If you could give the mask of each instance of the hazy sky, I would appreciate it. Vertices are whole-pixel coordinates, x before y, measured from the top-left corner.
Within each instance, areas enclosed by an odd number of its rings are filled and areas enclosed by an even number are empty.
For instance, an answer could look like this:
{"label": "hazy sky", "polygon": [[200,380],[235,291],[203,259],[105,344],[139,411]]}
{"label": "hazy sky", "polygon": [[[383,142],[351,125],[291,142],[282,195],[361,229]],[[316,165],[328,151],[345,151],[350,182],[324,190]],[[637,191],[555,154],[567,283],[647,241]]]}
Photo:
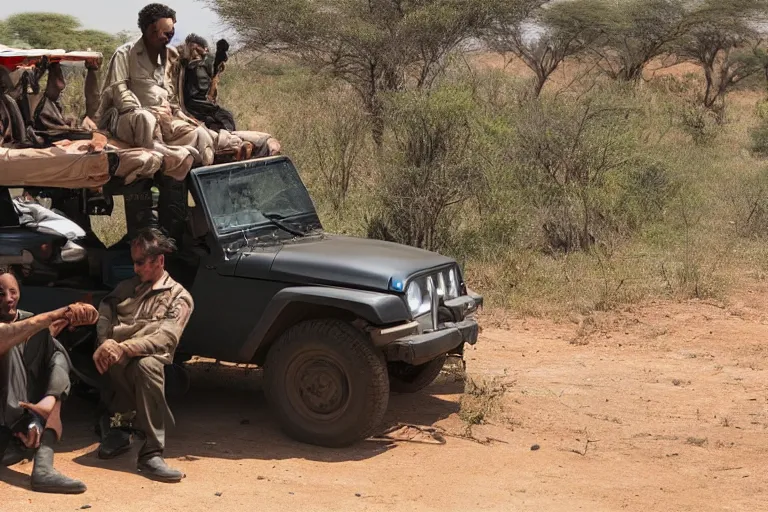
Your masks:
{"label": "hazy sky", "polygon": [[[112,33],[124,30],[138,32],[137,17],[139,10],[153,0],[110,0],[106,1],[80,0],[35,0],[29,3],[6,0],[0,0],[0,20],[13,13],[33,11],[66,13],[77,17],[85,28],[101,30]],[[189,32],[194,32],[208,39],[210,44],[223,35],[227,35],[226,27],[222,25],[215,14],[200,0],[159,0],[175,10],[177,14],[176,37],[184,38]]]}

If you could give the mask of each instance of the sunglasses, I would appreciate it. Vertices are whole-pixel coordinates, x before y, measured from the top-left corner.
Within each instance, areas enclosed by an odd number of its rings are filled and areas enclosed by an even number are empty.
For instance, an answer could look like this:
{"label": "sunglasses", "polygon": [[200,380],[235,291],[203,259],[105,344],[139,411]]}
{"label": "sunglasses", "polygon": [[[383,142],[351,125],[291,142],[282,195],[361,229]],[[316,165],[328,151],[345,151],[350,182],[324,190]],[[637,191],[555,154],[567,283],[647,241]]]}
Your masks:
{"label": "sunglasses", "polygon": [[148,261],[154,261],[158,258],[155,256],[147,256],[149,257],[145,257],[133,260],[134,265],[142,266]]}
{"label": "sunglasses", "polygon": [[155,33],[159,36],[164,35],[169,41],[172,40],[175,34],[175,27],[168,31],[163,31],[159,29],[155,29]]}

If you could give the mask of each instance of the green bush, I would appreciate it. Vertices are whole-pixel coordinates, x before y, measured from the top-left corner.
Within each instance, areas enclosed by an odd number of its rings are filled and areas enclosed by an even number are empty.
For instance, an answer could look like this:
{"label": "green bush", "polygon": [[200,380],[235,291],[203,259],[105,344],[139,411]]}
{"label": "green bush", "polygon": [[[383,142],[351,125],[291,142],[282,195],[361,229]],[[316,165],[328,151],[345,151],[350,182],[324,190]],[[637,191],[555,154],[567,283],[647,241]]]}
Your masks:
{"label": "green bush", "polygon": [[763,119],[760,123],[751,133],[751,151],[757,156],[764,158],[768,157],[768,119]]}
{"label": "green bush", "polygon": [[721,125],[720,116],[722,116],[722,112],[719,113],[695,101],[685,100],[678,108],[678,115],[679,125],[684,132],[688,134],[696,145],[704,145],[711,144],[721,131]]}
{"label": "green bush", "polygon": [[641,111],[626,101],[619,101],[610,93],[598,93],[582,101],[543,99],[533,102],[509,118],[515,136],[507,141],[507,168],[512,174],[520,194],[529,204],[543,235],[543,249],[550,253],[586,250],[596,245],[612,246],[617,238],[626,236],[659,213],[669,193],[670,184],[663,165],[649,162],[639,152],[639,131],[636,124]]}
{"label": "green bush", "polygon": [[481,163],[473,149],[474,102],[469,92],[459,87],[441,87],[429,93],[423,92],[396,93],[388,98],[388,121],[391,131],[382,154],[381,174],[376,193],[379,210],[367,219],[367,233],[369,237],[393,241],[431,250],[439,250],[448,246],[456,233],[462,205],[475,195],[483,179]]}

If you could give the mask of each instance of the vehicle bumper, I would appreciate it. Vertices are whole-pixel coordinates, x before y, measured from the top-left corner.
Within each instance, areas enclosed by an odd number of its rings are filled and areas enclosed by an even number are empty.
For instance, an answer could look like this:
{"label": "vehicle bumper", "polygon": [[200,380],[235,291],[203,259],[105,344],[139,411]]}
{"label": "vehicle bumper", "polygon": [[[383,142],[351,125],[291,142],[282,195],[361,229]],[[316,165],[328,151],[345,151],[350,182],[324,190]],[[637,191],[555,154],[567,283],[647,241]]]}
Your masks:
{"label": "vehicle bumper", "polygon": [[454,351],[465,343],[474,344],[478,341],[479,327],[477,321],[472,317],[456,323],[448,322],[440,325],[440,329],[428,333],[406,336],[386,345],[386,356],[388,361],[402,361],[412,365],[418,365],[423,364],[444,354]]}

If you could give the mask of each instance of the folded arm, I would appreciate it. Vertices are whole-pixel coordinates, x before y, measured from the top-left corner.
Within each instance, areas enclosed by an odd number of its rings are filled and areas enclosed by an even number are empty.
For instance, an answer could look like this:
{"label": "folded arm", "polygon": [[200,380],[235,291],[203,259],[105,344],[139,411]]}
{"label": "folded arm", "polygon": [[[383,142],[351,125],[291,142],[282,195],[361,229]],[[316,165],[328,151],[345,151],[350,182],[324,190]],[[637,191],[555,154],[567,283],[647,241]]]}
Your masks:
{"label": "folded arm", "polygon": [[185,327],[193,310],[193,303],[191,298],[188,294],[184,293],[177,296],[169,308],[165,317],[158,321],[157,329],[149,334],[126,340],[120,344],[123,351],[130,358],[173,352],[177,347]]}

